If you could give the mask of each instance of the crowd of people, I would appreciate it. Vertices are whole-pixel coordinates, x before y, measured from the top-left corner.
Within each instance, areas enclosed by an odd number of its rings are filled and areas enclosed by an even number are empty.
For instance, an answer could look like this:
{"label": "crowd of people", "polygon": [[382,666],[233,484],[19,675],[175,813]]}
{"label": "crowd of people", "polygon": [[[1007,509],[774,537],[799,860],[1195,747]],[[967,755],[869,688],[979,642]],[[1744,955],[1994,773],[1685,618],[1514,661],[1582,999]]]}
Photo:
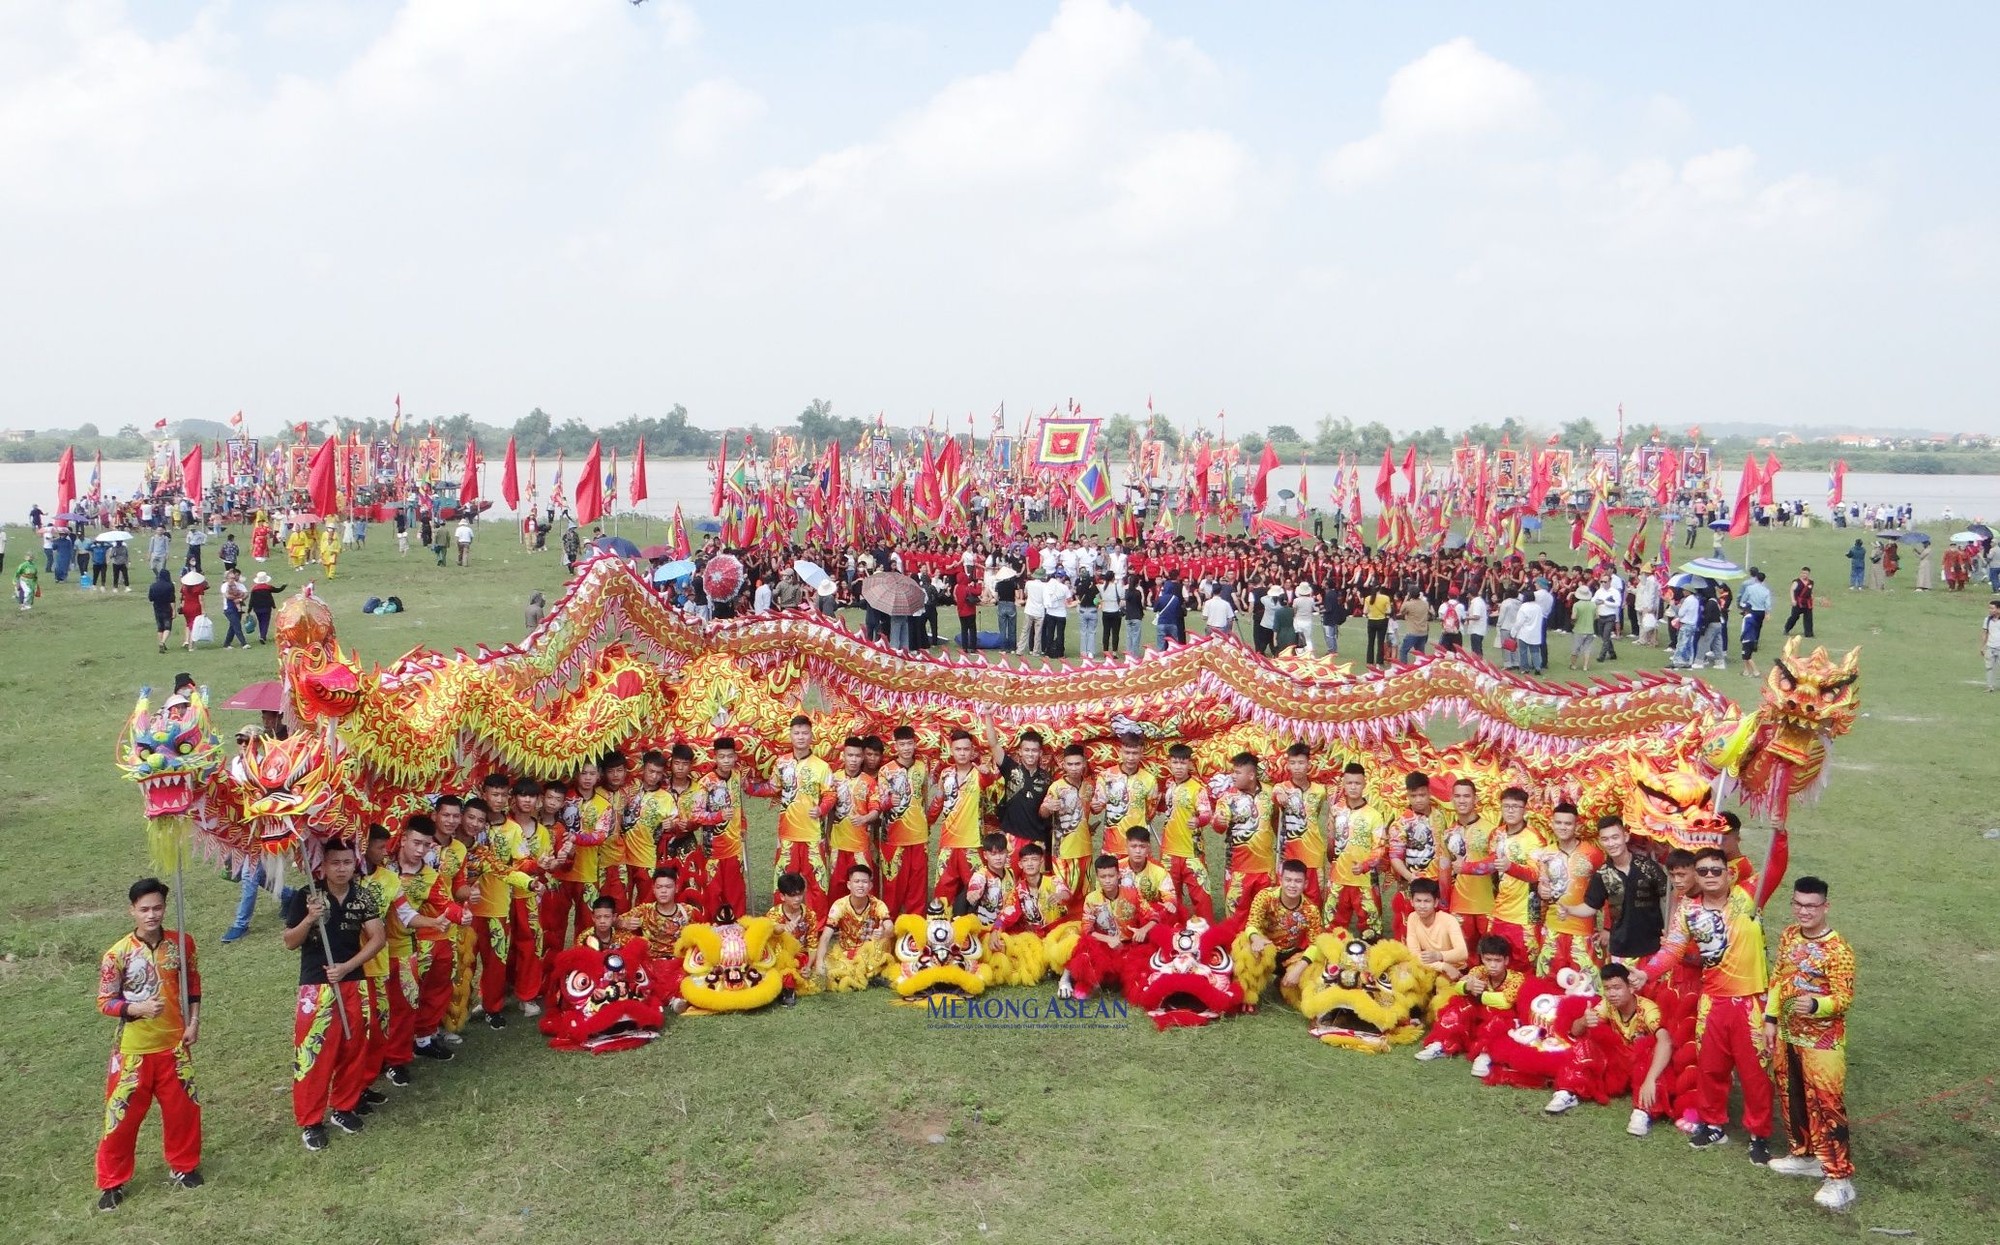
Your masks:
{"label": "crowd of people", "polygon": [[[1057,948],[1058,996],[1081,999],[1118,986],[1155,925],[1233,921],[1291,1004],[1306,973],[1335,971],[1314,947],[1321,932],[1403,941],[1435,977],[1420,1060],[1465,1056],[1486,1083],[1552,1087],[1551,1115],[1631,1094],[1630,1133],[1672,1119],[1699,1149],[1726,1143],[1732,1078],[1742,1086],[1749,1159],[1788,1174],[1820,1177],[1820,1204],[1840,1210],[1854,1199],[1842,1096],[1844,1017],[1852,998],[1853,953],[1827,922],[1827,885],[1800,878],[1775,965],[1770,964],[1731,814],[1720,846],[1689,854],[1640,842],[1613,816],[1586,830],[1569,804],[1531,811],[1526,791],[1482,792],[1472,778],[1407,774],[1399,803],[1378,799],[1361,764],[1338,770],[1303,742],[1284,749],[1279,776],[1248,752],[1219,774],[1198,774],[1188,747],[1121,736],[1115,765],[1098,770],[1074,744],[1055,757],[1033,729],[1012,741],[955,731],[941,756],[922,755],[914,729],[827,745],[800,716],[768,774],[755,773],[731,738],[580,759],[564,782],[487,774],[475,789],[431,792],[427,810],[324,847],[316,876],[284,899],[280,938],[299,958],[291,1104],[305,1149],[324,1150],[331,1131],[355,1135],[427,1066],[447,1064],[474,1020],[493,1030],[556,1005],[547,967],[572,943],[630,950],[640,938],[662,981],[674,981],[683,932],[695,922],[728,926],[752,910],[746,872],[747,803],[764,797],[778,807],[768,919],[790,940],[781,1004],[821,990],[864,989],[886,963],[894,918],[924,911],[975,914],[998,950],[1017,933]],[[167,888],[149,878],[131,888],[134,931],[104,955],[98,1006],[121,1024],[98,1159],[99,1207],[116,1208],[132,1176],[134,1140],[150,1100],[161,1102],[167,1163],[182,1187],[199,1184],[200,1118],[191,1051],[200,1026],[201,988],[193,939],[163,926]],[[1690,1034],[1684,1092],[1663,1083],[1677,1025]],[[1509,1055],[1524,1023],[1539,1030],[1540,1072]],[[1552,1020],[1527,1002],[1548,993],[1585,1000]],[[1205,864],[1207,835],[1220,838],[1225,866],[1217,889]],[[1770,1155],[1780,1113],[1790,1153]]]}

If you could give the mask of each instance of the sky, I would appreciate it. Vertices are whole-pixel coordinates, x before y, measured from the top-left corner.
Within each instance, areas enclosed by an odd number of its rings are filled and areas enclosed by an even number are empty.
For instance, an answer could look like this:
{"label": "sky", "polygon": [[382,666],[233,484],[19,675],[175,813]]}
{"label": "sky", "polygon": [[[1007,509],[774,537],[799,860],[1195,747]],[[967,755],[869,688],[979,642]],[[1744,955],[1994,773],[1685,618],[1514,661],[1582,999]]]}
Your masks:
{"label": "sky", "polygon": [[1516,419],[1669,426],[1743,423],[1999,431],[2000,81],[1989,71],[2000,7],[1839,4],[1628,6],[1313,3],[707,4],[682,0],[0,0],[0,334],[7,359],[0,427],[120,426],[244,412],[253,432],[338,417],[468,413],[503,427],[534,407],[596,425],[681,404],[709,428],[785,424],[816,397],[843,414],[952,426],[1077,402],[1088,415],[1156,409],[1184,427],[1311,429],[1324,415],[1411,429]]}

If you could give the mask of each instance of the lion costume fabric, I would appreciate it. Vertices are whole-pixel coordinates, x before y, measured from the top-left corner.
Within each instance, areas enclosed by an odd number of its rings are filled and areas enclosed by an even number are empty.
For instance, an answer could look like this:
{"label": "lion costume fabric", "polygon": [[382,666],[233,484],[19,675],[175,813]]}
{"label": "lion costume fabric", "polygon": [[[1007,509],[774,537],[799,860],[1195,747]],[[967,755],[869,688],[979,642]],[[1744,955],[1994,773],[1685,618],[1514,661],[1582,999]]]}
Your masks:
{"label": "lion costume fabric", "polygon": [[1311,1034],[1329,1045],[1374,1053],[1418,1041],[1423,1031],[1422,1020],[1432,992],[1434,975],[1403,943],[1387,939],[1370,943],[1339,931],[1319,936],[1312,946],[1315,962],[1323,965],[1318,973],[1308,972],[1301,983],[1298,1008],[1309,1020]]}
{"label": "lion costume fabric", "polygon": [[549,1001],[539,1025],[554,1050],[580,1050],[601,1054],[643,1046],[659,1036],[664,1020],[659,977],[653,972],[647,941],[639,936],[610,951],[583,945],[572,946],[552,958],[552,981],[548,989]]}
{"label": "lion costume fabric", "polygon": [[1198,916],[1179,926],[1156,926],[1146,941],[1127,952],[1132,961],[1125,974],[1127,1000],[1144,1008],[1158,1029],[1204,1026],[1221,1017],[1245,1011],[1247,996],[1243,971],[1231,949],[1241,934],[1239,921],[1212,925]]}
{"label": "lion costume fabric", "polygon": [[680,996],[693,1008],[712,1013],[753,1011],[769,1005],[780,997],[800,956],[796,941],[778,931],[774,922],[758,916],[738,922],[688,925],[675,944],[675,951],[681,958]]}
{"label": "lion costume fabric", "polygon": [[890,983],[896,994],[905,999],[940,994],[978,996],[988,985],[980,971],[985,944],[985,928],[978,917],[970,914],[953,919],[946,914],[940,901],[932,900],[924,915],[906,914],[896,920],[893,950],[896,966]]}

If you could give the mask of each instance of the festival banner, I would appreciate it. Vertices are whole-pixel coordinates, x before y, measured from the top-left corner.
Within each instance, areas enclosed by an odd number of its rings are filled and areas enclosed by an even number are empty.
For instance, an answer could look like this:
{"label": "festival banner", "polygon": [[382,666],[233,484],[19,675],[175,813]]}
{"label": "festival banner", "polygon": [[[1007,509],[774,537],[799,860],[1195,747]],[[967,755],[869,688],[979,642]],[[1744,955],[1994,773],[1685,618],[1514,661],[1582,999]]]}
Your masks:
{"label": "festival banner", "polygon": [[1033,455],[1034,465],[1039,468],[1073,466],[1086,462],[1095,450],[1100,421],[1094,418],[1049,416],[1041,421]]}

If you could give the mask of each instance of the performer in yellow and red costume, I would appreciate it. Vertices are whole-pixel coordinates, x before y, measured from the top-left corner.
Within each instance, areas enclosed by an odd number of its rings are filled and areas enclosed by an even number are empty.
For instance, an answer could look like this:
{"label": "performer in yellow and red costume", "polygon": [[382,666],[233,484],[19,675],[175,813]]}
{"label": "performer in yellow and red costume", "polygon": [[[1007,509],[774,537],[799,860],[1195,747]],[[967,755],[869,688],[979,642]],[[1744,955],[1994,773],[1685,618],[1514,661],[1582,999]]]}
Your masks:
{"label": "performer in yellow and red costume", "polygon": [[[181,932],[163,928],[169,887],[154,877],[136,881],[127,891],[135,929],[112,945],[101,958],[97,999],[100,1012],[120,1022],[107,1075],[102,1130],[95,1160],[99,1210],[112,1210],[122,1201],[133,1172],[137,1135],[153,1101],[160,1102],[163,1152],[173,1181],[183,1187],[199,1187],[202,1138],[201,1110],[193,1076],[191,1049],[198,1034],[202,989],[193,940]],[[188,1011],[181,1012],[184,986]]]}
{"label": "performer in yellow and red costume", "polygon": [[1790,1154],[1772,1160],[1771,1168],[1784,1174],[1821,1177],[1824,1182],[1814,1201],[1831,1210],[1846,1210],[1855,1197],[1845,1101],[1845,1019],[1854,996],[1855,958],[1851,945],[1829,925],[1829,887],[1823,880],[1806,875],[1793,885],[1793,922],[1781,934],[1764,1011],[1765,1046],[1773,1052],[1779,1101],[1784,1105]]}

